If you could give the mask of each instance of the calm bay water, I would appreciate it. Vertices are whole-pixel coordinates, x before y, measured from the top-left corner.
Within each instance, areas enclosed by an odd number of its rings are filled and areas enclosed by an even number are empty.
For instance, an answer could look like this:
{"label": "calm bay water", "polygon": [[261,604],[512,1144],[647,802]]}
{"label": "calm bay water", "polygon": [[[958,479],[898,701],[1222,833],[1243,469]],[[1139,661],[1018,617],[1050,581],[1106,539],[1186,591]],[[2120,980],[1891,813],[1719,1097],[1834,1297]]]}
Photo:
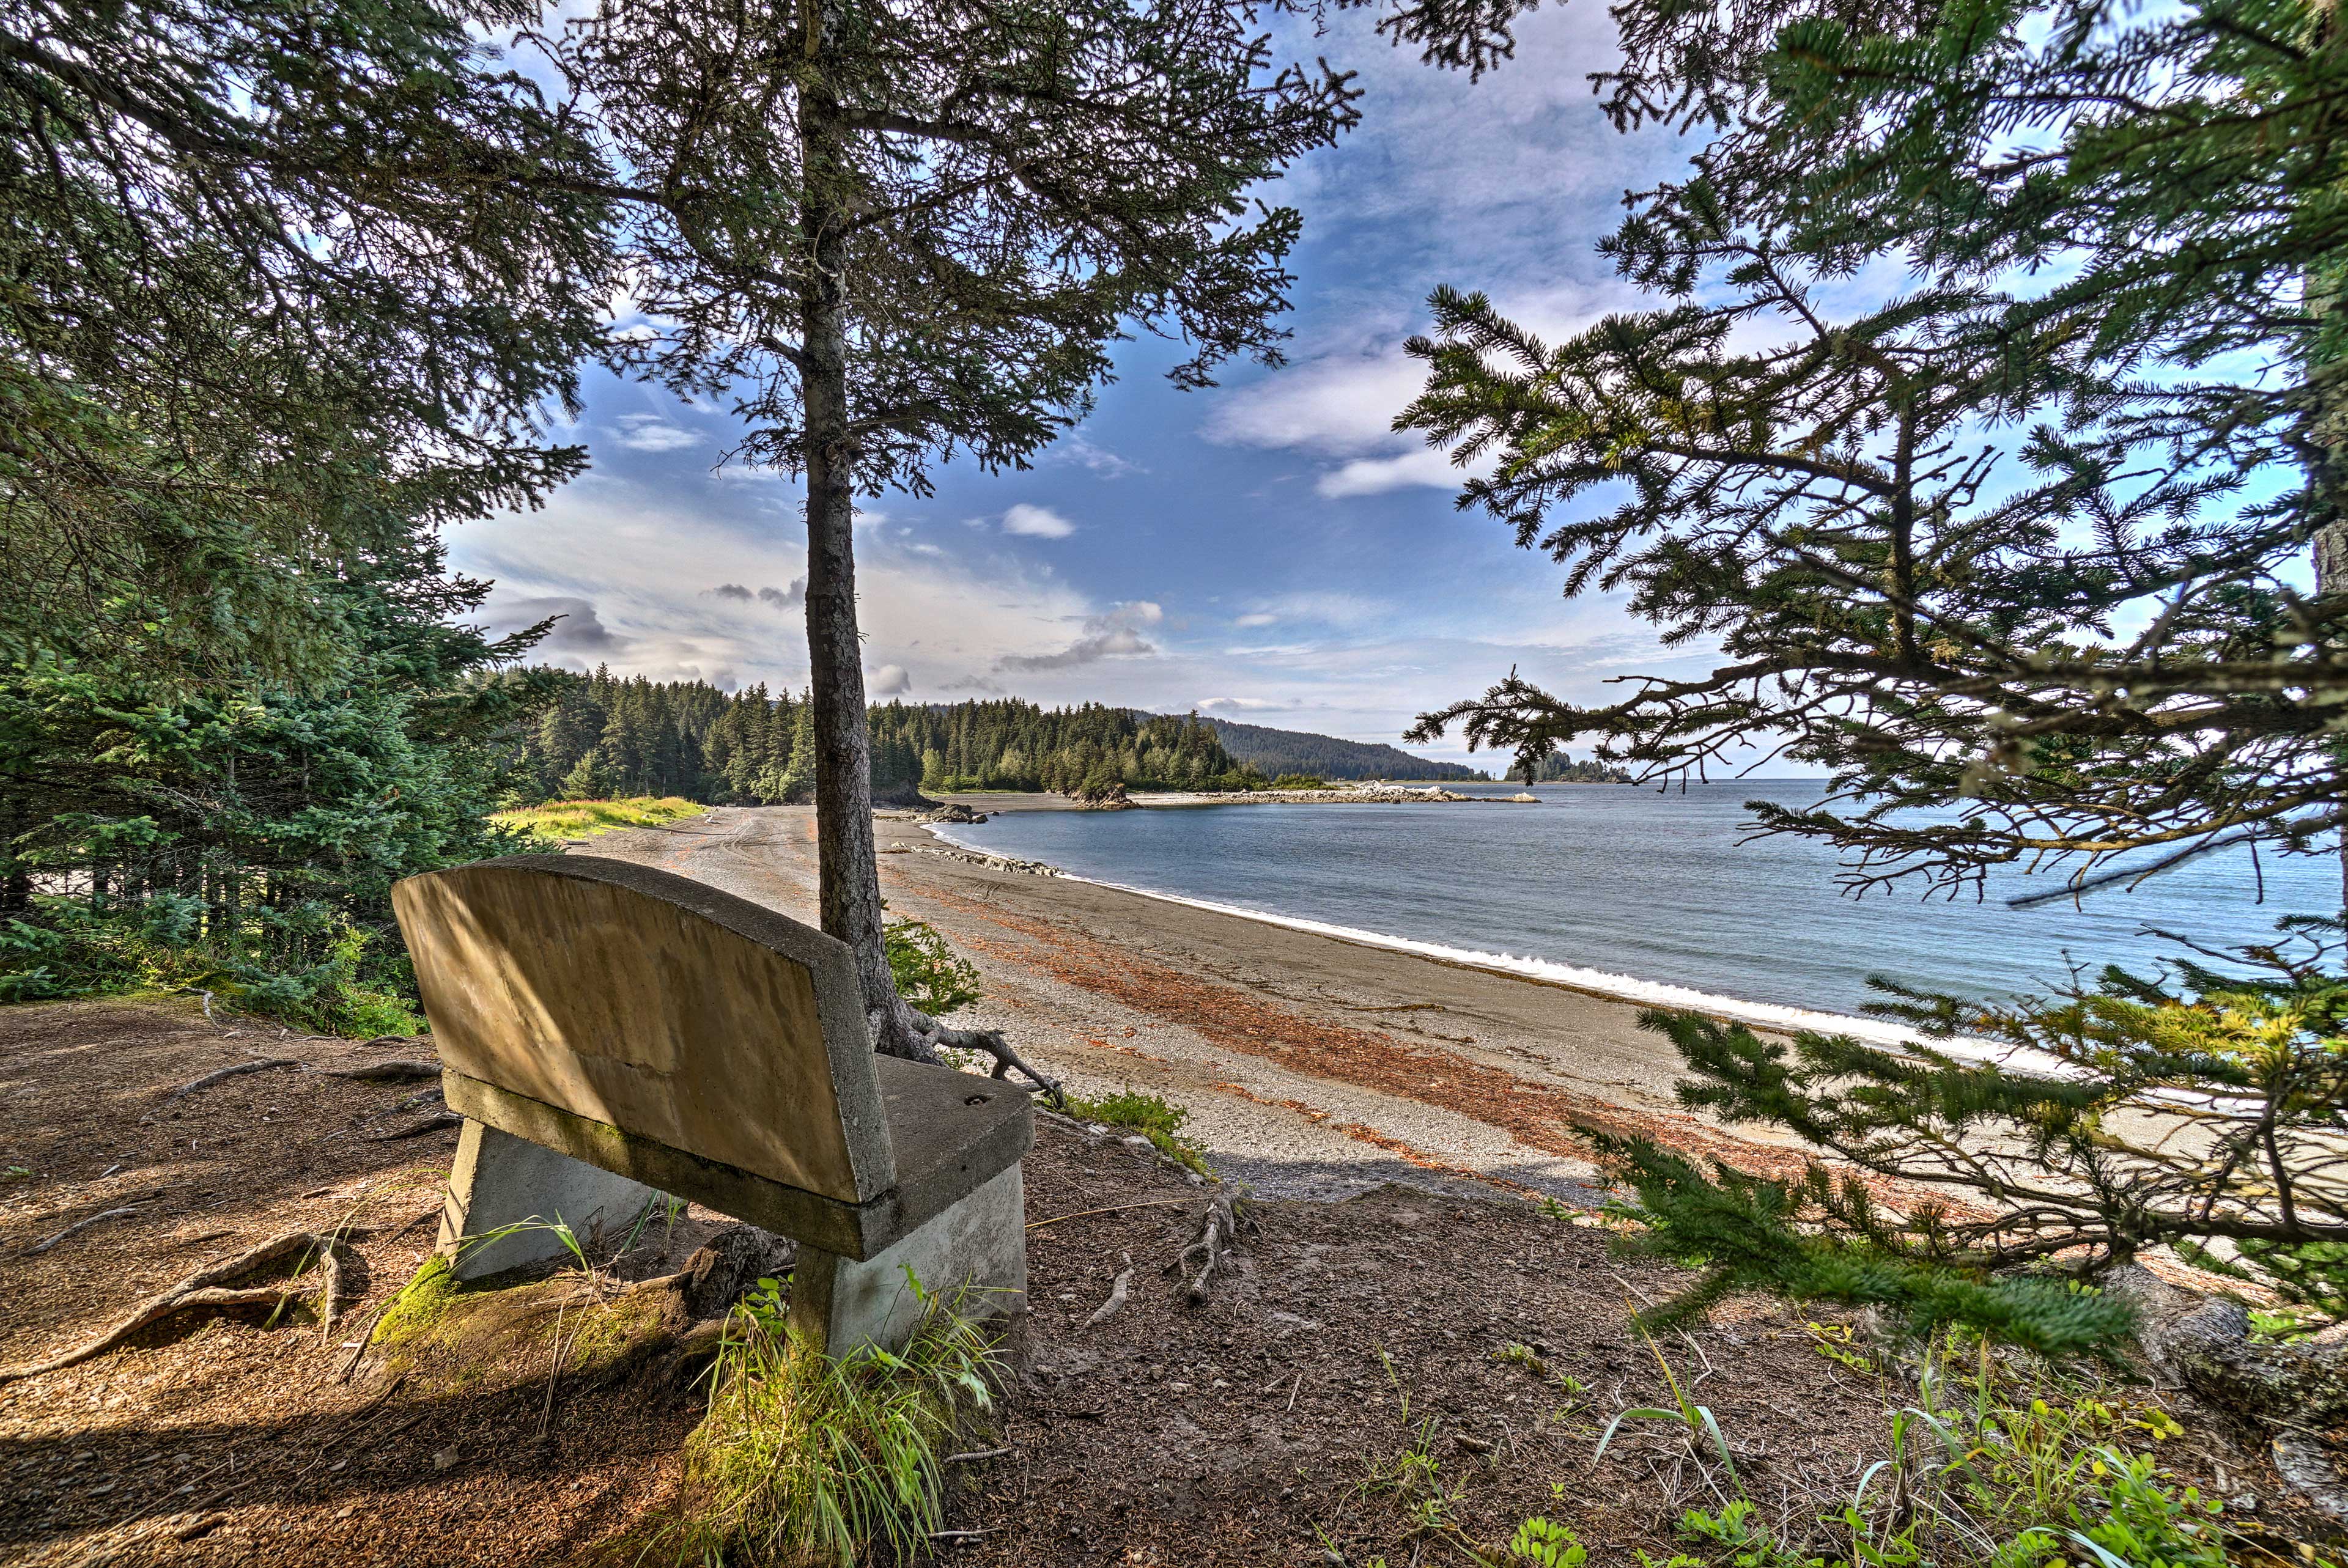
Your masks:
{"label": "calm bay water", "polygon": [[2268,937],[2278,915],[2337,910],[2338,868],[2333,860],[2264,856],[2264,905],[2248,856],[2209,856],[2137,890],[2016,910],[2002,900],[2054,885],[2046,876],[1993,879],[1985,900],[1921,899],[1914,889],[1854,898],[1838,890],[1832,851],[1786,837],[1739,844],[1747,798],[1813,804],[1820,791],[1809,781],[1744,782],[1662,794],[1620,786],[1545,786],[1540,805],[1242,805],[1102,813],[1018,812],[949,831],[963,845],[1050,863],[1082,877],[1301,923],[1318,923],[1633,997],[1687,1001],[1661,989],[1760,1005],[1751,1015],[1774,1022],[1780,1009],[1851,1014],[1870,999],[1870,974],[1973,996],[2039,989],[2064,976],[2065,951],[2091,964],[2116,958],[2146,967],[2176,949],[2144,930],[2154,925],[2218,946]]}

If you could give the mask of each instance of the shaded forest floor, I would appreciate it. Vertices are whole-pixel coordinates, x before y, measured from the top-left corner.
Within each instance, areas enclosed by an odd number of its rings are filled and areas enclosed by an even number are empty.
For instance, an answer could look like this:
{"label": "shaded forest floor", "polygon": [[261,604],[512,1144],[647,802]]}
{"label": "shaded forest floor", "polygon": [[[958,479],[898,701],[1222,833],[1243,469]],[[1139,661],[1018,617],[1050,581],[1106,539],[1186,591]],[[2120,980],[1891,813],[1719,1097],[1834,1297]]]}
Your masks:
{"label": "shaded forest floor", "polygon": [[[303,1315],[176,1317],[88,1363],[0,1387],[0,1560],[42,1563],[551,1563],[592,1561],[679,1506],[679,1446],[700,1415],[701,1389],[663,1356],[615,1358],[597,1371],[520,1361],[473,1380],[335,1374],[347,1340],[427,1255],[455,1134],[431,1125],[415,1084],[373,1084],[288,1066],[239,1075],[172,1101],[172,1091],[224,1066],[278,1057],[328,1070],[417,1051],[414,1041],[364,1047],[167,1006],[108,1003],[0,1009],[1,1364],[40,1360],[118,1317],[134,1299],[283,1230],[351,1227],[354,1259],[335,1333]],[[1430,1507],[1471,1541],[1498,1542],[1532,1513],[1568,1522],[1602,1564],[1667,1553],[1679,1509],[1712,1501],[1683,1440],[1651,1426],[1593,1460],[1597,1433],[1614,1410],[1664,1397],[1655,1361],[1626,1321],[1633,1304],[1678,1289],[1685,1276],[1615,1258],[1589,1218],[1507,1197],[1385,1184],[1344,1201],[1261,1204],[1262,1231],[1203,1307],[1183,1305],[1159,1268],[1182,1248],[1202,1199],[1184,1173],[1114,1136],[1045,1117],[1028,1166],[1032,1307],[985,1464],[959,1467],[941,1560],[1000,1564],[1294,1564],[1436,1562],[1457,1553],[1422,1530]],[[1885,1411],[1908,1396],[1826,1353],[1801,1312],[1743,1299],[1663,1348],[1727,1432],[1746,1487],[1770,1518],[1824,1512],[1890,1444]],[[2284,1503],[2271,1476],[2192,1412],[2162,1460],[2230,1495],[2261,1491],[2266,1518]],[[699,1211],[630,1258],[633,1275],[675,1267],[708,1228]],[[1137,1271],[1130,1307],[1097,1327],[1083,1327],[1128,1257]],[[64,1227],[118,1208],[130,1210],[25,1255]]]}

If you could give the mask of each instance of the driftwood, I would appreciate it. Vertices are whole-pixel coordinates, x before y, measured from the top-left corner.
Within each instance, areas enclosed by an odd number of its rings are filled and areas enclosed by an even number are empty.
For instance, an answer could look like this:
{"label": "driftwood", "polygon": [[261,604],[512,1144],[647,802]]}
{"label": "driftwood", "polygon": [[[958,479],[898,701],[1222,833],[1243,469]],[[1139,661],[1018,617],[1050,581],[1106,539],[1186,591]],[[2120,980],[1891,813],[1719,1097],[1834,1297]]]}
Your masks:
{"label": "driftwood", "polygon": [[[1200,1232],[1166,1271],[1186,1276],[1181,1295],[1191,1306],[1202,1305],[1209,1297],[1213,1276],[1227,1264],[1241,1230],[1253,1231],[1260,1228],[1231,1193],[1217,1194],[1200,1218]],[[1198,1270],[1194,1276],[1188,1272],[1195,1263]]]}
{"label": "driftwood", "polygon": [[[144,1327],[182,1311],[199,1308],[226,1309],[265,1307],[274,1309],[306,1300],[313,1301],[325,1327],[333,1327],[341,1285],[338,1237],[300,1231],[283,1234],[232,1257],[196,1271],[134,1308],[131,1313],[86,1343],[43,1362],[0,1368],[0,1384],[63,1369],[111,1349]],[[296,1279],[265,1286],[235,1288],[230,1282],[296,1252],[303,1255]],[[317,1277],[305,1283],[298,1275],[315,1263]]]}
{"label": "driftwood", "polygon": [[280,1058],[257,1060],[234,1064],[203,1075],[180,1087],[165,1097],[164,1103],[172,1103],[229,1079],[266,1071],[305,1068],[307,1064],[297,1059]]}
{"label": "driftwood", "polygon": [[2250,1339],[2248,1310],[2237,1300],[2204,1296],[2178,1288],[2138,1266],[2121,1271],[2107,1286],[2136,1308],[2138,1343],[2157,1371],[2232,1419],[2273,1438],[2275,1459],[2286,1480],[2333,1519],[2348,1523],[2348,1475],[2325,1448],[2303,1435],[2311,1429],[2330,1428],[2348,1419],[2348,1323],[2335,1325],[2302,1341],[2266,1344]]}

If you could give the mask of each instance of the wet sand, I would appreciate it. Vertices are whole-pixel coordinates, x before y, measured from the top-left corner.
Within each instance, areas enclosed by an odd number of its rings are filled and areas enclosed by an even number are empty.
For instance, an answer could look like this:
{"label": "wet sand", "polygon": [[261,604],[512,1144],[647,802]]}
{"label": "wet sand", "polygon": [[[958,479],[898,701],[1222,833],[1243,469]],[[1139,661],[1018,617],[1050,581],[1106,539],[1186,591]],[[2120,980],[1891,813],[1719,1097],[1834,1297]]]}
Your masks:
{"label": "wet sand", "polygon": [[[1589,1203],[1591,1169],[1576,1123],[1643,1131],[1689,1150],[1734,1155],[1745,1165],[1788,1165],[1788,1153],[1741,1129],[1735,1138],[1679,1110],[1672,1091],[1679,1063],[1665,1041],[1637,1028],[1633,1003],[1066,879],[1004,868],[942,844],[908,814],[885,814],[876,822],[884,895],[893,914],[929,921],[981,970],[985,1000],[953,1021],[1004,1030],[1030,1059],[1085,1095],[1131,1085],[1183,1105],[1220,1167],[1275,1195],[1339,1196],[1392,1178],[1495,1186]],[[723,808],[671,826],[602,835],[575,851],[655,864],[812,922],[817,900],[812,814],[807,807]],[[966,803],[990,812],[1016,802],[981,795]]]}

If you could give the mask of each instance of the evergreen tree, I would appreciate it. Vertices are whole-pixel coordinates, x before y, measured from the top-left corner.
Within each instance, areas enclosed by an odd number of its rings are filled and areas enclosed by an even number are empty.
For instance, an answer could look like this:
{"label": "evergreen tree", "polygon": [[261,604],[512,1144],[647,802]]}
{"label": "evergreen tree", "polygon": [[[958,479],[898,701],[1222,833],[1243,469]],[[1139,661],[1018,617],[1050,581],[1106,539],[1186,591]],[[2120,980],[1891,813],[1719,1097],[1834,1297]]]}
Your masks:
{"label": "evergreen tree", "polygon": [[778,799],[803,804],[815,798],[817,787],[817,752],[812,702],[803,698],[796,706],[788,755],[781,772]]}
{"label": "evergreen tree", "polygon": [[[2210,0],[2140,26],[2101,0],[2030,10],[1821,8],[1753,1],[1720,10],[1631,12],[1624,69],[1607,80],[1618,120],[1681,113],[1722,128],[1685,179],[1644,194],[1604,251],[1657,302],[1550,346],[1508,323],[1481,294],[1438,292],[1427,387],[1401,422],[1498,467],[1462,493],[1569,567],[1567,590],[1621,589],[1674,641],[1715,638],[1725,658],[1709,676],[1636,682],[1621,702],[1585,709],[1515,677],[1419,723],[1417,740],[1462,722],[1470,740],[1536,759],[1577,738],[1653,775],[1697,771],[1750,744],[1835,770],[1834,799],[1813,812],[1754,805],[1763,829],[1820,836],[1853,853],[1853,878],[1972,886],[1996,866],[2069,862],[2078,888],[2143,876],[2224,845],[2328,851],[2348,798],[2335,739],[2348,714],[2348,588],[2340,572],[2338,358],[2328,282],[2339,273],[2348,145],[2334,122],[2348,57],[2326,7]],[[1873,307],[1834,308],[1825,292],[1875,256],[1905,258],[1910,286]],[[1560,520],[1570,498],[1628,485],[1611,509]],[[1960,801],[1958,819],[1921,825],[1910,807]]]}
{"label": "evergreen tree", "polygon": [[1225,0],[1077,0],[1056,6],[876,8],[842,0],[749,9],[694,0],[616,0],[570,35],[564,62],[612,129],[616,159],[636,171],[632,259],[648,315],[668,325],[636,346],[643,364],[678,387],[735,386],[753,427],[741,456],[805,475],[822,926],[853,948],[880,1050],[927,1057],[936,1030],[898,999],[887,965],[870,812],[870,740],[856,617],[852,519],[856,495],[891,487],[926,494],[930,464],[960,451],[987,468],[1023,463],[1078,416],[1126,322],[1177,332],[1197,352],[1174,378],[1193,386],[1235,353],[1273,359],[1297,215],[1282,209],[1247,219],[1247,191],[1350,123],[1349,89],[1332,73],[1273,68],[1250,7]]}
{"label": "evergreen tree", "polygon": [[27,1],[9,10],[0,93],[0,657],[23,661],[42,651],[192,680],[242,666],[327,676],[348,636],[328,564],[402,547],[411,529],[531,503],[580,467],[584,453],[535,440],[541,402],[572,394],[578,363],[601,346],[600,302],[613,278],[595,149],[520,77],[498,69],[472,29],[529,26],[534,5],[392,0],[292,9],[267,0],[191,0],[168,5]]}
{"label": "evergreen tree", "polygon": [[[1974,887],[1996,866],[2068,858],[2080,893],[2240,843],[2337,851],[2348,582],[2341,581],[2337,315],[2347,145],[2335,123],[2348,55],[2330,9],[2283,0],[2199,0],[2148,22],[2096,0],[2044,8],[1733,4],[1625,10],[1625,63],[1601,83],[1619,122],[1676,117],[1718,128],[1685,179],[1643,194],[1604,250],[1653,302],[1550,345],[1474,293],[1438,292],[1426,388],[1397,423],[1493,467],[1462,492],[1568,568],[1567,592],[1618,589],[1674,643],[1715,640],[1725,657],[1709,675],[1635,680],[1621,702],[1582,708],[1515,676],[1419,723],[1417,740],[1454,724],[1534,766],[1579,737],[1655,776],[1691,772],[1749,745],[1834,769],[1834,799],[1813,812],[1752,803],[1762,828],[1838,844],[1859,886],[1910,876]],[[2044,1349],[2080,1349],[2126,1325],[2037,1276],[2051,1265],[2091,1276],[2161,1245],[2343,1311],[2348,1198],[2333,1155],[2343,1118],[2337,921],[2293,919],[2279,942],[2149,979],[2111,971],[2072,994],[2007,1009],[1915,993],[1883,1005],[1930,1033],[1981,1035],[2030,1050],[2013,1066],[1804,1033],[1789,1048],[1695,1015],[1647,1014],[1696,1075],[1680,1090],[1690,1107],[1791,1129],[1834,1160],[1792,1184],[1697,1166],[1635,1138],[1598,1140],[1637,1194],[1644,1246],[1715,1266],[1684,1310],[1743,1284],[1893,1306],[1918,1327],[1954,1318]],[[2277,1382],[2248,1347],[2204,1357],[2209,1392],[2322,1390],[2322,1420],[2348,1412],[2348,1378]],[[1429,5],[1459,63],[1492,64],[1491,11]],[[1906,263],[1903,287],[1872,304],[1849,276],[1883,256]],[[1612,509],[1568,508],[1602,487]]]}

